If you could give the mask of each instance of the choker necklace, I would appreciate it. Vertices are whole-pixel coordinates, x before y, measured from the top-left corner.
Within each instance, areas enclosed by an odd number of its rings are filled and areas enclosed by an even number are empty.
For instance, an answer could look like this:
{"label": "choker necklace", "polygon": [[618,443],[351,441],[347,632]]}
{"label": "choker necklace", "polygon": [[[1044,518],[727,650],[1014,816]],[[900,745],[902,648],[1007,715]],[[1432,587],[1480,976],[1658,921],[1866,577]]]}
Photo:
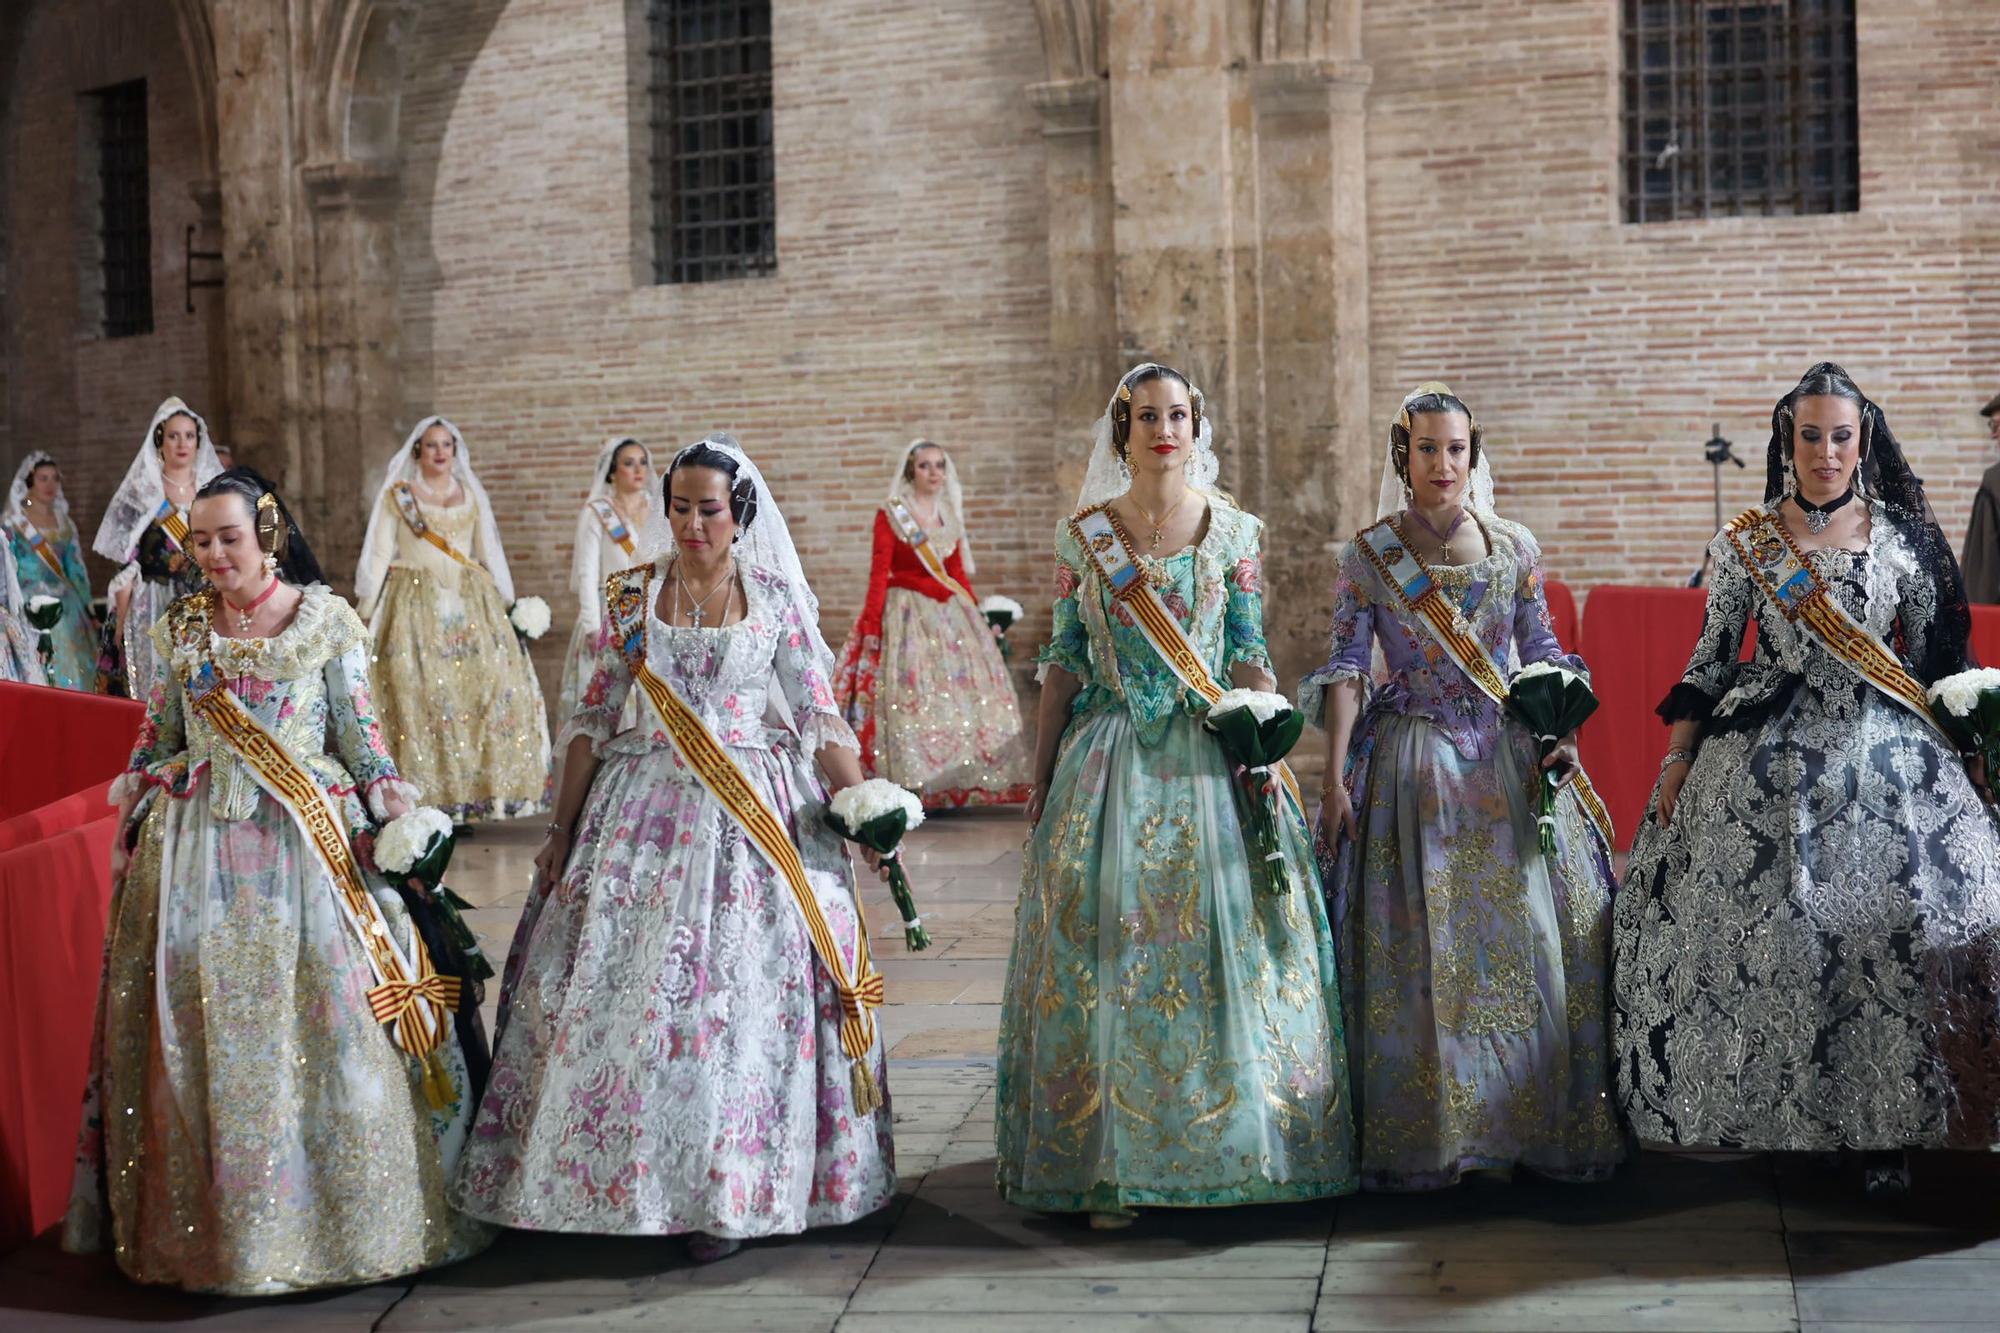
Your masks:
{"label": "choker necklace", "polygon": [[282,581],[274,576],[265,590],[246,606],[238,606],[229,602],[225,595],[222,599],[227,607],[236,614],[239,633],[247,633],[251,627],[255,611],[273,596]]}
{"label": "choker necklace", "polygon": [[1830,524],[1833,514],[1855,498],[1855,493],[1851,485],[1842,495],[1824,504],[1816,504],[1806,499],[1802,493],[1796,493],[1791,497],[1803,513],[1809,531],[1815,534],[1823,533]]}
{"label": "choker necklace", "polygon": [[1405,511],[1440,543],[1440,547],[1447,547],[1452,537],[1464,523],[1468,516],[1468,511],[1461,505],[1456,518],[1450,523],[1445,531],[1441,533],[1427,520],[1419,510],[1412,506]]}

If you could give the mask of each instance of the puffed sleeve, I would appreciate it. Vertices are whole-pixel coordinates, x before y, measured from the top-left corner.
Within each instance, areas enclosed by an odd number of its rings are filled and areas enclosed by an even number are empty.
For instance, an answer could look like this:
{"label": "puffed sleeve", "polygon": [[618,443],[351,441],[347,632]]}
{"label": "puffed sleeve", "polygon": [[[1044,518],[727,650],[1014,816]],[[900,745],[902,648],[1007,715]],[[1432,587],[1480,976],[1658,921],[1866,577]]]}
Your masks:
{"label": "puffed sleeve", "polygon": [[1329,636],[1329,654],[1326,663],[1303,677],[1298,692],[1298,708],[1312,724],[1324,726],[1325,693],[1330,686],[1349,680],[1370,680],[1374,638],[1370,572],[1355,542],[1349,541],[1340,554],[1333,591],[1333,608]]}
{"label": "puffed sleeve", "polygon": [[600,626],[605,616],[601,592],[605,572],[602,568],[602,526],[594,510],[587,503],[581,511],[576,532],[574,581],[579,584],[579,621],[587,625]]}
{"label": "puffed sleeve", "polygon": [[1656,711],[1668,723],[1685,720],[1706,721],[1736,680],[1740,667],[1739,657],[1752,606],[1752,583],[1725,533],[1711,541],[1706,604],[1701,632],[1680,682],[1673,687]]}
{"label": "puffed sleeve", "polygon": [[1248,664],[1272,670],[1265,635],[1262,595],[1261,548],[1262,524],[1252,519],[1246,524],[1247,532],[1233,564],[1226,576],[1224,623],[1223,668],[1225,675],[1237,664]]}
{"label": "puffed sleeve", "polygon": [[860,743],[840,713],[835,697],[829,670],[821,658],[798,602],[786,595],[784,614],[779,626],[773,663],[774,677],[785,698],[805,748],[810,754],[832,745],[860,754]]}
{"label": "puffed sleeve", "polygon": [[1587,669],[1581,657],[1563,651],[1555,632],[1547,601],[1544,577],[1538,544],[1526,528],[1519,528],[1512,535],[1517,557],[1517,579],[1513,630],[1521,665],[1550,661],[1588,679]]}
{"label": "puffed sleeve", "polygon": [[898,541],[887,514],[878,508],[873,522],[870,579],[864,606],[856,626],[856,634],[861,637],[880,637],[891,567]]}
{"label": "puffed sleeve", "polygon": [[1092,677],[1089,659],[1089,634],[1081,616],[1078,598],[1084,582],[1083,569],[1086,558],[1066,522],[1058,531],[1055,546],[1051,639],[1038,654],[1037,682],[1045,681],[1050,668],[1061,668],[1081,682],[1089,682]]}
{"label": "puffed sleeve", "polygon": [[328,661],[323,669],[329,709],[329,742],[333,752],[366,796],[369,809],[377,820],[388,819],[383,799],[392,792],[399,792],[414,806],[421,798],[421,791],[401,778],[382,736],[372,700],[372,689],[368,670],[369,650],[365,637]]}
{"label": "puffed sleeve", "polygon": [[559,730],[554,746],[554,753],[561,754],[576,735],[590,736],[595,750],[618,732],[620,719],[627,698],[634,685],[632,671],[607,612],[599,617],[598,627],[593,637],[590,670],[574,711]]}

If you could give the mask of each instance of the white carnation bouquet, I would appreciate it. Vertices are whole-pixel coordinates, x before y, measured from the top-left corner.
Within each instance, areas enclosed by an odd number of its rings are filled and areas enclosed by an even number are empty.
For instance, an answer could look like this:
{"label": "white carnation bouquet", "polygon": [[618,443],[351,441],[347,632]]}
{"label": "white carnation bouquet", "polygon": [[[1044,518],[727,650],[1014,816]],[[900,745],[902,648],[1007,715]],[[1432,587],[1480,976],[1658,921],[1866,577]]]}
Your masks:
{"label": "white carnation bouquet", "polygon": [[1204,717],[1205,728],[1217,735],[1227,756],[1243,769],[1243,793],[1247,803],[1246,836],[1264,869],[1266,883],[1273,891],[1282,892],[1290,887],[1291,878],[1279,838],[1279,797],[1272,789],[1276,768],[1297,743],[1305,721],[1283,694],[1237,688],[1223,692]]}
{"label": "white carnation bouquet", "polygon": [[59,598],[45,594],[37,594],[27,599],[24,610],[27,623],[38,632],[37,650],[46,672],[53,654],[53,644],[51,632],[60,621],[64,610],[63,603]]}
{"label": "white carnation bouquet", "polygon": [[551,611],[546,601],[538,596],[529,595],[516,599],[509,611],[509,620],[516,631],[527,640],[538,640],[549,630],[552,620]]}
{"label": "white carnation bouquet", "polygon": [[1556,771],[1540,767],[1565,736],[1575,731],[1597,710],[1599,703],[1585,677],[1553,660],[1528,664],[1515,675],[1505,702],[1507,708],[1534,736],[1537,742],[1537,815],[1540,847],[1545,856],[1552,857],[1556,854],[1554,805],[1560,777]]}
{"label": "white carnation bouquet", "polygon": [[1009,655],[1009,646],[1006,635],[1011,626],[1023,617],[1024,611],[1020,603],[1011,598],[997,594],[990,594],[979,602],[979,609],[998,636],[1003,657]]}
{"label": "white carnation bouquet", "polygon": [[1984,761],[1989,784],[2000,777],[1996,762],[2000,760],[2000,669],[1981,668],[1961,672],[1939,680],[1927,691],[1932,714],[1946,733],[1962,751],[1978,754]]}
{"label": "white carnation bouquet", "polygon": [[462,914],[472,906],[442,883],[455,846],[454,826],[449,816],[435,807],[422,806],[387,823],[377,835],[374,851],[376,866],[399,883],[415,880],[423,885],[425,903],[434,910],[451,944],[463,958],[465,979],[475,984],[494,975],[494,970]]}
{"label": "white carnation bouquet", "polygon": [[875,778],[842,789],[830,801],[826,822],[843,837],[875,851],[888,868],[891,893],[903,920],[907,948],[913,952],[927,948],[931,942],[915,909],[912,893],[899,858],[899,843],[908,832],[922,824],[925,817],[921,802],[910,792],[885,779]]}

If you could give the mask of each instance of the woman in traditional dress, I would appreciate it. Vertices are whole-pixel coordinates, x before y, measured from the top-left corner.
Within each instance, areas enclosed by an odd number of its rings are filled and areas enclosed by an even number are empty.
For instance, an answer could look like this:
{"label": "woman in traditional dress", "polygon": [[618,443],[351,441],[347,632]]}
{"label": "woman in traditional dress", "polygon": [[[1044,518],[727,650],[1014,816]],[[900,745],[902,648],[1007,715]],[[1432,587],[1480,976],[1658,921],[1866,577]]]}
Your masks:
{"label": "woman in traditional dress", "polygon": [[[2000,835],[1964,762],[1930,717],[1924,688],[1966,668],[1970,617],[1957,564],[1883,414],[1836,364],[1817,364],[1773,410],[1765,498],[1714,539],[1704,627],[1684,676],[1659,709],[1673,729],[1653,801],[1635,838],[1614,917],[1615,1055],[1622,1108],[1644,1142],[1755,1150],[1862,1150],[1871,1193],[1907,1189],[1902,1149],[1986,1149],[2000,1141]],[[1738,662],[1747,624],[1758,625],[1754,658]]]}
{"label": "woman in traditional dress", "polygon": [[943,448],[920,438],[905,448],[896,460],[888,495],[875,517],[868,597],[842,651],[835,687],[837,700],[862,745],[863,771],[914,791],[929,809],[1026,802],[1030,794],[1018,703],[999,649],[968,582],[975,569],[964,527],[962,495],[955,466]]}
{"label": "woman in traditional dress", "polygon": [[1147,362],[1122,377],[1100,423],[1077,515],[1058,528],[1053,640],[1043,653],[1036,779],[999,1039],[996,1141],[999,1189],[1009,1201],[1046,1211],[1088,1213],[1099,1228],[1126,1225],[1135,1206],[1195,1207],[1318,1198],[1354,1188],[1347,1068],[1332,944],[1303,812],[1287,791],[1279,821],[1282,862],[1252,871],[1234,766],[1202,720],[1223,679],[1266,692],[1273,684],[1262,624],[1260,522],[1214,488],[1217,465],[1202,396],[1177,370]]}
{"label": "woman in traditional dress", "polygon": [[[811,768],[815,757],[836,790],[861,780],[854,738],[833,704],[831,662],[787,526],[756,469],[727,436],[714,436],[679,453],[665,479],[674,551],[607,580],[599,657],[578,709],[564,728],[561,790],[503,980],[494,1070],[454,1197],[474,1215],[523,1229],[686,1236],[696,1259],[718,1259],[748,1239],[852,1221],[886,1204],[895,1185],[884,1057],[871,1010],[881,997],[846,850],[825,823],[828,795]],[[643,725],[616,735],[623,704],[641,692]]]}
{"label": "woman in traditional dress", "polygon": [[106,510],[92,545],[97,554],[122,566],[108,588],[114,614],[106,626],[98,670],[105,692],[121,692],[138,701],[147,700],[164,667],[153,655],[152,627],[173,600],[198,589],[201,575],[185,549],[188,509],[198,488],[221,471],[205,421],[177,398],[169,398],[156,410],[137,455]]}
{"label": "woman in traditional dress", "polygon": [[[1626,1154],[1610,1101],[1607,1013],[1609,907],[1615,884],[1602,808],[1579,774],[1574,734],[1540,762],[1536,740],[1501,705],[1520,666],[1549,662],[1583,676],[1584,664],[1557,645],[1544,595],[1539,547],[1530,531],[1493,513],[1489,460],[1471,410],[1444,385],[1427,382],[1405,399],[1391,428],[1378,520],[1343,548],[1335,584],[1329,661],[1302,682],[1299,708],[1327,734],[1320,854],[1335,930],[1355,1096],[1362,1188],[1418,1191],[1452,1185],[1470,1170],[1509,1174],[1517,1164],[1560,1180],[1606,1178]],[[1568,785],[1557,803],[1554,858],[1541,851],[1537,794],[1546,767]],[[1443,600],[1411,602],[1404,589],[1423,576]],[[1373,649],[1380,647],[1387,676],[1372,680]]]}
{"label": "woman in traditional dress", "polygon": [[50,632],[52,651],[48,668],[48,684],[86,692],[95,688],[99,626],[91,612],[89,582],[82,559],[80,536],[71,518],[56,460],[44,451],[32,451],[16,471],[0,521],[13,556],[23,596],[52,596],[64,603],[61,618]]}
{"label": "woman in traditional dress", "polygon": [[235,469],[204,485],[189,510],[187,548],[212,587],[175,602],[151,632],[161,663],[128,770],[112,788],[122,819],[78,1165],[63,1241],[73,1251],[109,1250],[132,1280],[242,1296],[371,1282],[451,1261],[482,1247],[492,1233],[448,1208],[444,1192],[471,1114],[464,1057],[452,1036],[449,984],[437,977],[398,895],[373,873],[366,852],[377,821],[409,812],[415,793],[400,780],[370,711],[367,632],[350,607],[320,582],[318,567],[276,495],[249,469]]}
{"label": "woman in traditional dress", "polygon": [[27,684],[46,684],[47,680],[35,646],[34,633],[25,620],[26,597],[18,577],[11,545],[0,541],[0,681]]}
{"label": "woman in traditional dress", "polygon": [[356,576],[357,608],[370,627],[375,649],[378,709],[383,732],[404,776],[425,791],[426,800],[461,824],[515,818],[547,807],[549,741],[542,692],[527,653],[508,616],[515,594],[492,508],[458,429],[439,416],[422,419],[392,458],[373,509]]}
{"label": "woman in traditional dress", "polygon": [[[669,541],[658,491],[654,488],[651,451],[634,438],[621,436],[607,439],[595,458],[589,494],[578,520],[570,583],[579,601],[579,612],[571,638],[560,690],[558,717],[573,716],[597,658],[595,637],[603,622],[602,588],[605,577],[655,558]],[[638,713],[629,703],[623,725],[633,725]]]}

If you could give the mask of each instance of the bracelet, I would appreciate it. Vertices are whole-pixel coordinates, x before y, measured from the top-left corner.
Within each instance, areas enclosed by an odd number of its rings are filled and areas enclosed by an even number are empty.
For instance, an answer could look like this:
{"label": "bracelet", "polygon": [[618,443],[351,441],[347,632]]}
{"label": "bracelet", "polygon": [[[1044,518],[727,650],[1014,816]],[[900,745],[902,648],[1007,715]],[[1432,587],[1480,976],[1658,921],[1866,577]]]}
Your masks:
{"label": "bracelet", "polygon": [[570,827],[556,822],[551,822],[545,826],[545,837],[552,833],[560,833],[567,838],[572,835]]}
{"label": "bracelet", "polygon": [[1695,754],[1692,750],[1684,748],[1675,748],[1669,750],[1663,758],[1660,766],[1662,771],[1677,763],[1692,764],[1695,758]]}

